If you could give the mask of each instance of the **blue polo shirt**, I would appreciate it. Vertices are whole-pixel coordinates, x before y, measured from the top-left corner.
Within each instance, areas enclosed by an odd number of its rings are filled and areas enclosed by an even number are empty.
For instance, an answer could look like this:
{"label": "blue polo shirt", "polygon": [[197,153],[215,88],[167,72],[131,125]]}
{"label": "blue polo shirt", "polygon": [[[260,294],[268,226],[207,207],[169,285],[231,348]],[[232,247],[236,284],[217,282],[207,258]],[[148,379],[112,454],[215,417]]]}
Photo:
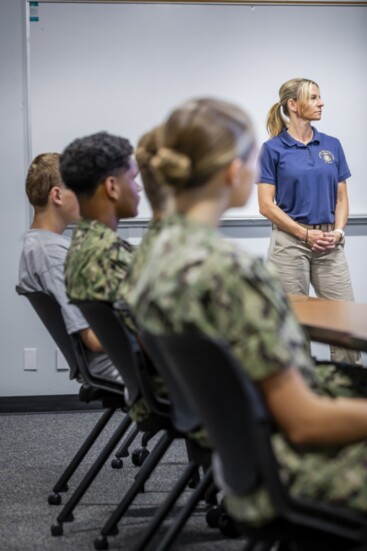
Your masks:
{"label": "blue polo shirt", "polygon": [[277,206],[297,222],[308,224],[334,223],[338,183],[347,179],[351,174],[348,167],[342,147],[338,139],[319,132],[314,128],[313,140],[306,145],[294,139],[285,129],[277,136],[264,143],[261,149],[259,157],[259,172],[258,183],[268,183],[276,186],[275,199]]}

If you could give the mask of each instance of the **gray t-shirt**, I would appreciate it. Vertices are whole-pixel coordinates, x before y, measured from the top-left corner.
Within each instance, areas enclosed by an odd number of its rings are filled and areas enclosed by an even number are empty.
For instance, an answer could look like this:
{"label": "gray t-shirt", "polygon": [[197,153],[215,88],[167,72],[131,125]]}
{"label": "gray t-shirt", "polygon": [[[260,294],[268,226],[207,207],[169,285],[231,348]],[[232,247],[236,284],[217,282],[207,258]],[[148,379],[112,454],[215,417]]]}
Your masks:
{"label": "gray t-shirt", "polygon": [[[45,230],[37,229],[30,229],[24,236],[23,247],[20,259],[19,270],[19,286],[24,292],[44,291],[54,296],[60,305],[68,333],[70,334],[80,331],[89,327],[87,322],[77,307],[69,303],[64,284],[64,263],[70,243],[69,239],[62,235]],[[113,365],[106,354],[93,352],[85,349],[89,363],[89,368],[95,376],[108,379],[122,383],[122,379],[117,370]]]}

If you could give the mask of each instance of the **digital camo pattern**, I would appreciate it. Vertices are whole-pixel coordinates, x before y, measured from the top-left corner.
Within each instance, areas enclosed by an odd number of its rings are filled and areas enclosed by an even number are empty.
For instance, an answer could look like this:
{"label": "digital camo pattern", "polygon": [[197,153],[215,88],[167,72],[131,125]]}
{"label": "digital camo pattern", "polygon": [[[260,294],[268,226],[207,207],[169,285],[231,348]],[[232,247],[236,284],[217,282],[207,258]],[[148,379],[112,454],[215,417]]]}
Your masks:
{"label": "digital camo pattern", "polygon": [[[343,370],[337,374],[339,386],[335,384],[336,368],[330,365],[315,367],[309,354],[307,339],[295,319],[286,297],[273,273],[259,260],[251,257],[220,236],[219,232],[176,215],[174,222],[163,230],[153,246],[140,278],[131,292],[129,299],[139,325],[152,333],[183,332],[196,329],[209,336],[225,338],[250,377],[259,380],[288,367],[297,366],[310,386],[319,394],[338,395],[365,395],[365,386],[355,393],[358,383]],[[281,435],[275,435],[274,446],[281,468],[281,473],[295,495],[311,497],[367,510],[367,449],[365,444],[350,445],[343,448],[309,452],[296,452]],[[264,489],[260,489],[246,499],[233,496],[227,498],[227,507],[234,516],[258,523],[274,515],[270,500]]]}
{"label": "digital camo pattern", "polygon": [[[136,332],[136,324],[126,303],[126,280],[133,256],[133,248],[130,244],[123,240],[112,230],[98,221],[94,220],[81,219],[75,228],[71,245],[67,257],[65,267],[65,280],[67,292],[70,299],[83,300],[102,300],[113,304],[118,308],[127,327],[134,333]],[[138,422],[146,420],[150,414],[150,410],[145,400],[141,398],[129,409],[129,414],[133,421]],[[166,398],[168,393],[161,391],[162,382],[153,377],[153,386],[157,394]]]}
{"label": "digital camo pattern", "polygon": [[[99,300],[108,302],[112,304],[124,299],[123,290],[124,283],[132,257],[132,246],[117,235],[114,231],[98,221],[81,218],[74,231],[71,243],[65,263],[65,283],[68,296],[72,300]],[[135,331],[136,327],[132,317],[127,309],[122,309],[124,321],[130,330]]]}
{"label": "digital camo pattern", "polygon": [[354,364],[337,364],[322,362],[316,365],[316,369],[317,385],[318,389],[322,395],[327,395],[331,397],[354,397],[367,398],[367,370]]}

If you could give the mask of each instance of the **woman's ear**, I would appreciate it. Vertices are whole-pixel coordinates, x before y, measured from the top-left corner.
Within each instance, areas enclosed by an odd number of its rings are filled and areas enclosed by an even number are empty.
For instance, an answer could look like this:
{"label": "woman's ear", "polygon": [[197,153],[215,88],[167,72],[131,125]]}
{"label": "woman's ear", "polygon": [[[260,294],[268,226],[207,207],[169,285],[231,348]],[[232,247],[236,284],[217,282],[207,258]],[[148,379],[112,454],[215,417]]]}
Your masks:
{"label": "woman's ear", "polygon": [[291,112],[291,111],[295,113],[295,111],[296,113],[298,108],[297,105],[297,100],[293,99],[289,99],[287,102],[288,111]]}

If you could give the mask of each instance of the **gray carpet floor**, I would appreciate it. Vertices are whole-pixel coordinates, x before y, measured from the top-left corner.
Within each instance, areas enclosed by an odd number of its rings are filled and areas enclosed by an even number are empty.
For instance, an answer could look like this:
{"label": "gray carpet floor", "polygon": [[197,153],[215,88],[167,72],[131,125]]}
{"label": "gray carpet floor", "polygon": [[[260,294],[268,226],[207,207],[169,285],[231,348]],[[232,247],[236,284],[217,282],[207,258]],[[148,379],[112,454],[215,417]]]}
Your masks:
{"label": "gray carpet floor", "polygon": [[[0,415],[0,551],[85,551],[94,549],[93,543],[100,529],[131,483],[138,469],[132,465],[130,457],[124,459],[124,467],[120,470],[112,470],[109,460],[74,511],[74,522],[64,524],[64,535],[60,537],[51,536],[50,529],[61,507],[47,505],[47,498],[58,478],[84,439],[98,420],[101,411],[88,412]],[[147,483],[144,493],[139,494],[119,525],[119,535],[109,537],[109,549],[129,551],[133,549],[158,504],[163,500],[186,464],[186,454],[183,442],[175,442]],[[179,551],[240,551],[244,545],[244,539],[229,540],[223,537],[218,530],[208,528],[205,518],[205,505],[202,501],[171,549]],[[122,412],[115,414],[95,445],[71,479],[68,493],[62,494],[64,503],[78,482],[122,418]],[[171,521],[171,516],[156,536],[159,540]],[[190,489],[182,497],[178,504],[178,509],[189,496]],[[151,550],[155,547],[153,539]]]}

